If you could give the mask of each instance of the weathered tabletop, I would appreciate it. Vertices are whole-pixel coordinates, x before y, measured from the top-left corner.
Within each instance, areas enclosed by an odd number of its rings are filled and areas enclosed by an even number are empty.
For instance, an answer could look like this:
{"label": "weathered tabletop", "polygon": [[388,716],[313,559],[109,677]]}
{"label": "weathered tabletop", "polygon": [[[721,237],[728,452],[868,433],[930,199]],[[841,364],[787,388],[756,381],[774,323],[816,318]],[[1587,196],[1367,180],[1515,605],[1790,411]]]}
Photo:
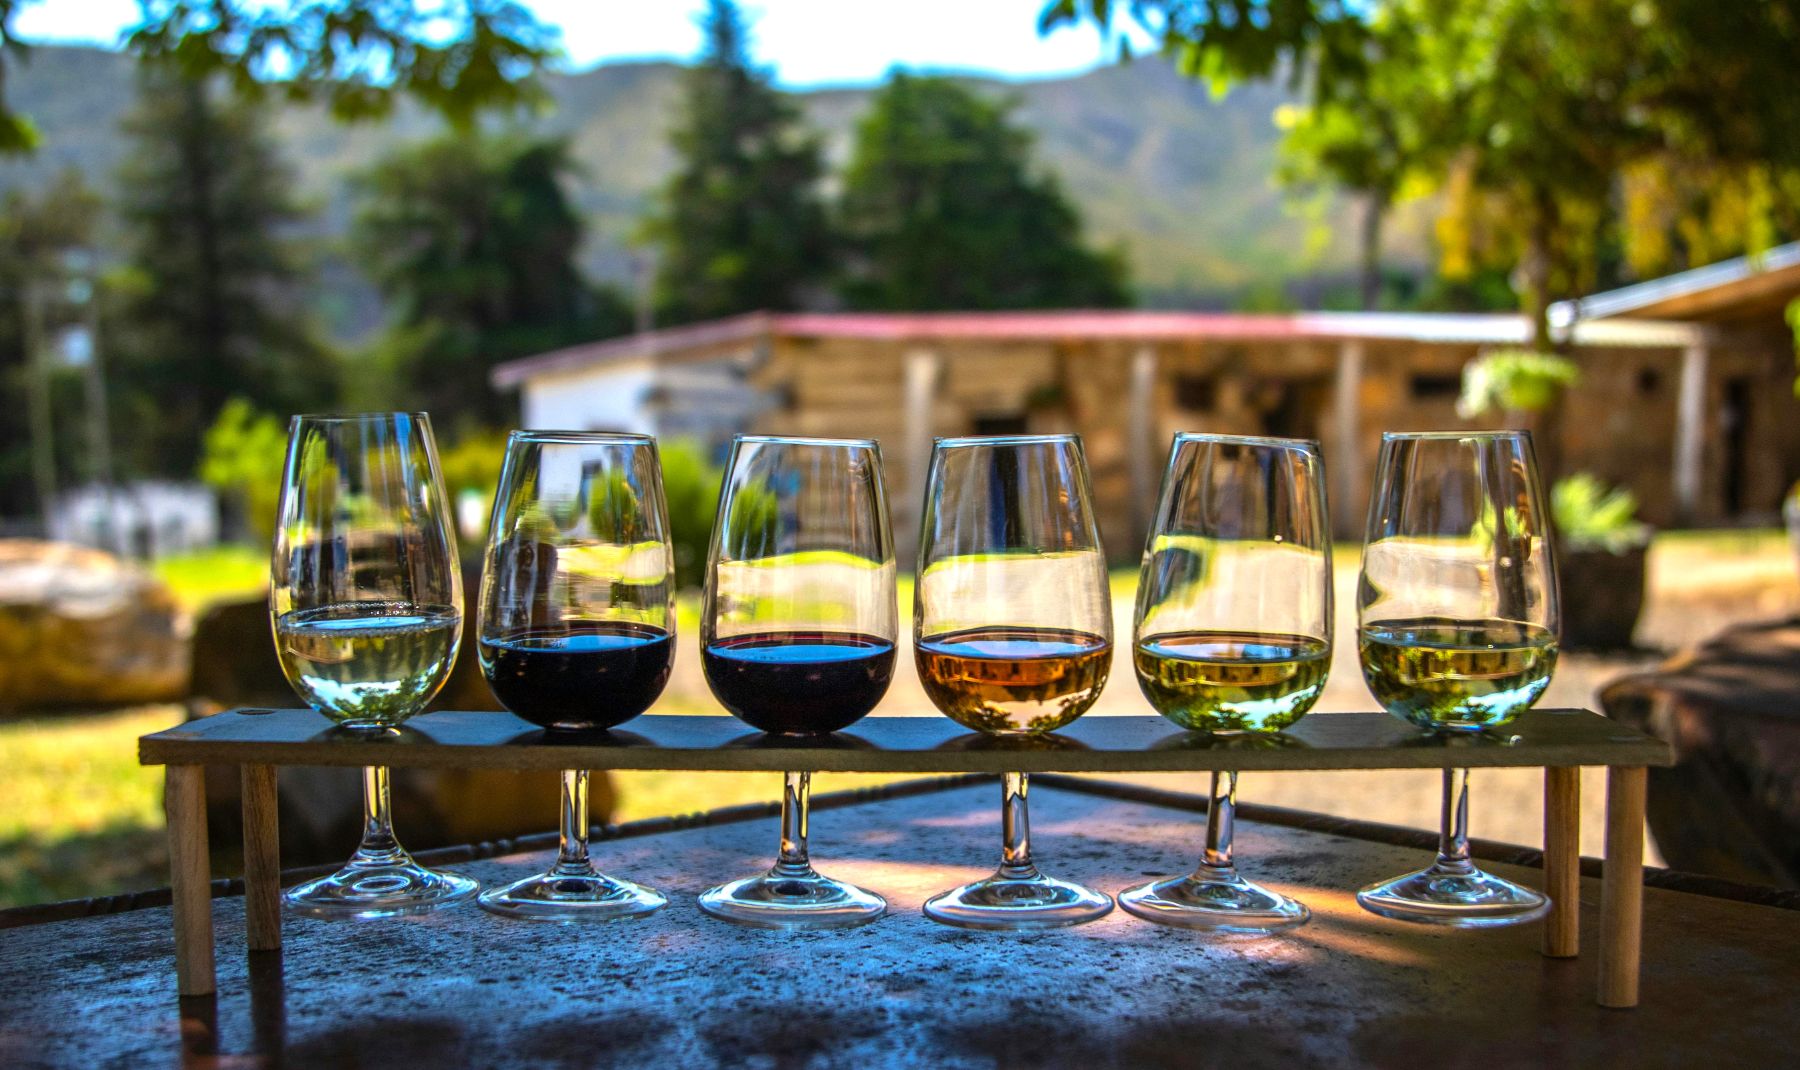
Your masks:
{"label": "weathered tabletop", "polygon": [[[1364,914],[1351,899],[1355,888],[1425,861],[1424,851],[1330,832],[1243,819],[1238,828],[1239,858],[1252,874],[1308,902],[1315,921],[1285,937],[1225,939],[1153,926],[1118,912],[1088,927],[1024,936],[966,932],[935,925],[918,914],[925,897],[990,869],[998,848],[997,790],[987,783],[816,812],[813,854],[822,869],[886,894],[895,912],[873,926],[839,933],[786,934],[740,929],[702,916],[693,897],[715,881],[767,866],[776,835],[774,818],[710,824],[596,843],[603,867],[673,892],[671,906],[641,922],[592,928],[533,925],[489,916],[470,906],[414,918],[352,924],[288,917],[285,951],[243,954],[242,900],[220,899],[222,954],[218,996],[183,999],[178,1022],[169,978],[173,941],[166,907],[0,931],[0,1066],[258,1065],[888,1067],[1389,1066],[1782,1065],[1791,1061],[1800,1002],[1800,912],[1650,887],[1646,890],[1643,1001],[1637,1013],[1600,1009],[1589,1000],[1596,960],[1541,957],[1536,925],[1474,933],[1412,926]],[[1203,831],[1198,814],[1057,781],[1033,792],[1035,845],[1046,870],[1111,891],[1191,865]],[[486,882],[504,882],[544,867],[541,851],[460,866]],[[1592,939],[1600,882],[1583,881],[1581,921]],[[1536,884],[1537,870],[1495,863],[1497,872]]]}

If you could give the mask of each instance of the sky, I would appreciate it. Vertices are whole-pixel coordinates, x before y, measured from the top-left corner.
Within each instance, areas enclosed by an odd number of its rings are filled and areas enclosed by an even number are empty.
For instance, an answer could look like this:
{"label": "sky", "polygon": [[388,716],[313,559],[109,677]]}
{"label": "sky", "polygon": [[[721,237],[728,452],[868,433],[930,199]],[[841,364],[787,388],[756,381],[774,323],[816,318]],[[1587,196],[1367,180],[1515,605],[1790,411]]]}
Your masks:
{"label": "sky", "polygon": [[[1112,59],[1116,52],[1092,26],[1082,25],[1039,37],[1035,25],[1044,0],[741,0],[751,26],[753,54],[759,63],[773,68],[778,83],[790,88],[873,83],[896,64],[914,70],[955,70],[1018,79],[1060,76],[1081,72]],[[524,0],[541,21],[560,28],[570,66],[576,70],[623,59],[683,59],[699,51],[701,36],[695,20],[705,0]],[[29,0],[12,22],[17,36],[26,42],[116,45],[120,32],[138,19],[138,0]]]}

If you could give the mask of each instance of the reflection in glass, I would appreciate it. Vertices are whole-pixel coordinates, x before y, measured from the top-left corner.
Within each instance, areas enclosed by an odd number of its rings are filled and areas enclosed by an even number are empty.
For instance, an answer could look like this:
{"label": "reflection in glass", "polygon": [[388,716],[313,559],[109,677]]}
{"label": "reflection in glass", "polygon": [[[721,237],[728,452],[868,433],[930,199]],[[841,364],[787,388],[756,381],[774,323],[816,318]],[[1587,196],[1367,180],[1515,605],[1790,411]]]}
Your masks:
{"label": "reflection in glass", "polygon": [[[892,679],[897,633],[894,556],[878,446],[872,441],[739,436],[728,462],[708,565],[703,622],[703,660],[707,681],[717,699],[736,717],[774,737],[815,737],[827,746],[854,745],[832,734],[862,718],[880,702]],[[807,850],[810,772],[785,773],[779,856],[770,871],[710,889],[699,898],[701,909],[716,917],[748,926],[785,929],[839,928],[872,922],[887,910],[882,897],[814,871]]]}
{"label": "reflection in glass", "polygon": [[[639,715],[659,697],[670,675],[674,650],[673,563],[657,448],[649,437],[624,434],[516,431],[510,435],[493,511],[480,597],[479,652],[483,672],[496,696],[512,713],[545,729],[546,739],[586,742]],[[562,771],[559,855],[549,871],[482,894],[481,907],[504,916],[543,921],[605,921],[643,916],[667,903],[661,893],[599,872],[589,858],[588,769]]]}
{"label": "reflection in glass", "polygon": [[[914,634],[916,667],[927,694],[943,713],[964,726],[998,736],[1037,736],[1066,726],[1088,710],[1105,685],[1112,656],[1112,622],[1107,570],[1091,508],[1089,478],[1080,443],[1073,435],[939,440],[933,452],[926,493],[915,592]],[[982,929],[1040,929],[1097,920],[1113,907],[1107,895],[1041,874],[1031,859],[1025,773],[1003,775],[1003,849],[1001,866],[989,878],[940,894],[925,904],[926,915],[945,924]]]}
{"label": "reflection in glass", "polygon": [[[1331,659],[1332,586],[1329,530],[1318,447],[1310,441],[1183,434],[1174,443],[1145,552],[1135,614],[1134,667],[1144,697],[1164,716],[1189,730],[1270,742],[1309,711],[1324,689]],[[1311,916],[1304,904],[1242,879],[1233,860],[1236,771],[1213,773],[1205,851],[1193,873],[1156,880],[1120,894],[1121,907],[1160,925],[1265,933],[1302,924]]]}
{"label": "reflection in glass", "polygon": [[[271,565],[270,601],[278,660],[301,698],[344,730],[368,737],[396,734],[399,725],[425,708],[447,679],[462,636],[462,596],[456,544],[428,418],[422,413],[383,413],[340,416],[297,416],[292,420]],[[321,917],[372,917],[419,913],[468,898],[479,888],[472,878],[420,867],[396,840],[392,826],[388,769],[377,765],[363,770],[365,818],[363,839],[349,863],[337,873],[298,885],[284,895],[290,910]]]}
{"label": "reflection in glass", "polygon": [[[1504,726],[1533,704],[1547,688],[1556,660],[1560,616],[1555,564],[1531,441],[1527,432],[1385,434],[1370,509],[1359,594],[1359,644],[1364,677],[1378,702],[1390,713],[1425,730],[1446,734],[1486,732]],[[1504,925],[1535,919],[1550,907],[1546,896],[1477,869],[1468,854],[1468,769],[1446,770],[1438,860],[1425,869],[1365,888],[1357,896],[1362,906],[1385,917],[1458,926]]]}

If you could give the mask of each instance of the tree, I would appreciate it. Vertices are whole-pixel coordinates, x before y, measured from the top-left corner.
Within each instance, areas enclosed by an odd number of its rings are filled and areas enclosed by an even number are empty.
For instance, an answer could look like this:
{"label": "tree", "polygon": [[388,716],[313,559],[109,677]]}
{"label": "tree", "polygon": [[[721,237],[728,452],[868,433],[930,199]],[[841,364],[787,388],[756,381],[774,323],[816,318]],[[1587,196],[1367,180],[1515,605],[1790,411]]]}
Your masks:
{"label": "tree", "polygon": [[631,317],[626,302],[611,290],[597,290],[584,279],[575,261],[584,229],[562,186],[572,167],[566,142],[501,135],[450,135],[399,151],[362,176],[358,232],[362,261],[396,314],[379,358],[385,389],[376,388],[374,402],[432,410],[443,426],[501,424],[509,414],[487,378],[498,362],[628,331]]}
{"label": "tree", "polygon": [[229,398],[240,395],[281,414],[317,407],[334,395],[335,367],[298,311],[309,275],[296,257],[290,231],[305,217],[291,196],[292,177],[264,133],[267,118],[255,104],[222,98],[214,86],[154,72],[143,77],[140,102],[123,127],[135,146],[119,178],[118,205],[129,247],[117,376],[125,432],[141,470],[170,475],[191,474],[201,438]]}
{"label": "tree", "polygon": [[[541,104],[545,98],[536,75],[556,55],[555,33],[514,0],[409,0],[142,0],[143,21],[130,31],[125,45],[151,64],[198,84],[223,76],[244,95],[258,97],[274,82],[290,101],[324,101],[339,119],[361,119],[388,115],[398,97],[409,96],[465,129],[480,111]],[[13,14],[31,0],[0,0],[0,153],[31,151],[38,137],[29,120],[8,108],[3,88],[7,63],[27,57],[26,47],[10,30]]]}
{"label": "tree", "polygon": [[1079,217],[1052,177],[1032,173],[1032,135],[1010,123],[1010,106],[983,98],[948,79],[895,73],[876,95],[858,127],[839,208],[850,264],[841,290],[846,303],[859,308],[925,310],[1119,306],[1128,302],[1122,257],[1090,251],[1082,243]]}
{"label": "tree", "polygon": [[749,63],[744,22],[732,0],[711,0],[704,22],[706,48],[698,63],[684,73],[681,115],[670,139],[679,162],[644,233],[660,248],[655,285],[658,316],[678,323],[764,309],[793,309],[803,304],[809,286],[822,280],[829,271],[831,249],[826,212],[819,191],[822,167],[819,139],[803,127],[797,106],[772,87],[768,75]]}

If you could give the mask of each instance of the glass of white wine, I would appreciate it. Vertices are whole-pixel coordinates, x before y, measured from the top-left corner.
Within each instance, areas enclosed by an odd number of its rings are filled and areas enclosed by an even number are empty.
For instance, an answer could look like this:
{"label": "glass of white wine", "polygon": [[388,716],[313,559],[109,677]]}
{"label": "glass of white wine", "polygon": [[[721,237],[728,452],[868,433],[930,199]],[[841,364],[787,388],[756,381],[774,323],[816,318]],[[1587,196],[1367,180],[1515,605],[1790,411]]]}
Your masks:
{"label": "glass of white wine", "polygon": [[[300,697],[345,732],[368,737],[395,734],[400,724],[425,708],[445,682],[455,661],[462,630],[462,593],[457,546],[429,420],[423,412],[294,417],[292,422],[272,555],[270,599],[275,641],[283,670]],[[399,844],[392,829],[387,768],[364,768],[365,831],[358,849],[343,869],[288,890],[285,902],[296,912],[325,917],[369,917],[421,913],[468,898],[480,887],[471,877],[421,868]]]}
{"label": "glass of white wine", "polygon": [[[1305,715],[1324,690],[1331,662],[1332,587],[1329,528],[1318,445],[1306,440],[1181,433],[1174,442],[1143,559],[1135,616],[1133,663],[1141,690],[1158,713],[1187,729],[1216,735],[1224,746],[1279,745],[1279,732]],[[1311,916],[1304,904],[1241,878],[1232,858],[1237,772],[1214,772],[1204,854],[1193,873],[1159,879],[1120,893],[1120,907],[1146,920],[1170,926],[1265,933],[1302,924]]]}
{"label": "glass of white wine", "polygon": [[[1545,693],[1556,662],[1560,619],[1559,594],[1545,502],[1528,431],[1384,434],[1371,503],[1359,587],[1359,652],[1364,677],[1375,698],[1388,712],[1421,728],[1442,735],[1470,735],[1502,729]],[[1356,896],[1365,909],[1391,918],[1466,927],[1513,924],[1539,918],[1550,906],[1545,895],[1477,869],[1468,853],[1468,769],[1446,769],[1438,859],[1427,868],[1367,887]]]}

